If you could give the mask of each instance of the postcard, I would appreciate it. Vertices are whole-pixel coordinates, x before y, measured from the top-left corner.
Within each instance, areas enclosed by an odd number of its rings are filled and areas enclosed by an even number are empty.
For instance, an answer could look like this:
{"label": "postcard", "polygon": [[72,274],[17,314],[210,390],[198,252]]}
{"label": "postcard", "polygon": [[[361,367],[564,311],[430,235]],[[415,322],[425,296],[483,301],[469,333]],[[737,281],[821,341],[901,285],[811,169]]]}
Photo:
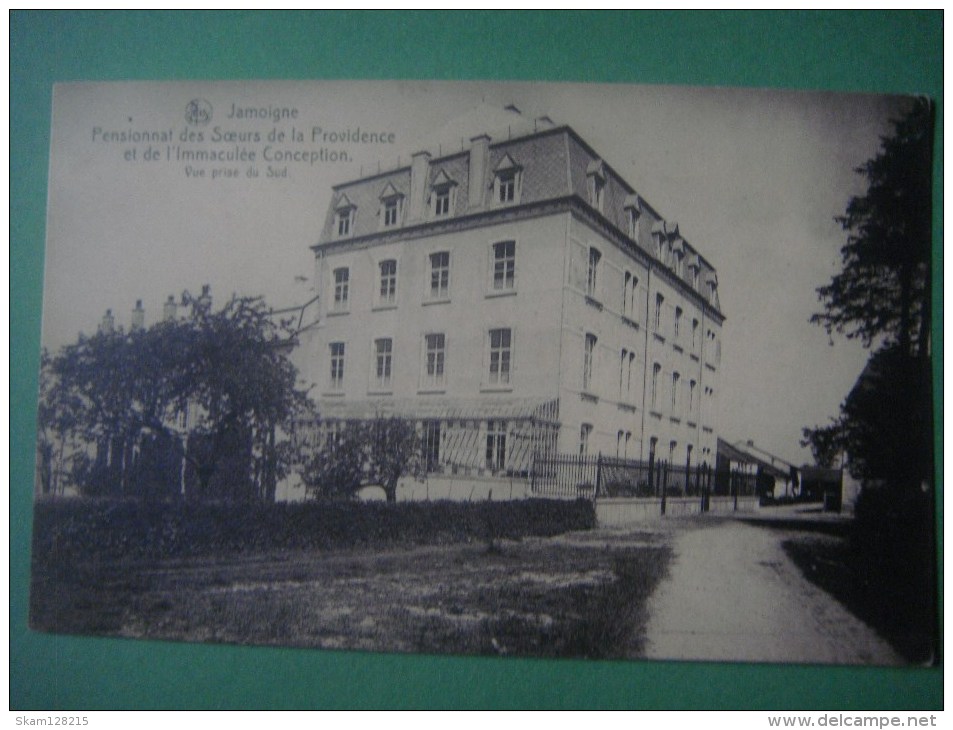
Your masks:
{"label": "postcard", "polygon": [[54,88],[29,625],[38,631],[96,636],[377,651],[607,659],[668,659],[887,665],[930,664],[938,645],[931,332],[933,103],[914,97],[743,89],[532,83],[194,81],[62,84]]}

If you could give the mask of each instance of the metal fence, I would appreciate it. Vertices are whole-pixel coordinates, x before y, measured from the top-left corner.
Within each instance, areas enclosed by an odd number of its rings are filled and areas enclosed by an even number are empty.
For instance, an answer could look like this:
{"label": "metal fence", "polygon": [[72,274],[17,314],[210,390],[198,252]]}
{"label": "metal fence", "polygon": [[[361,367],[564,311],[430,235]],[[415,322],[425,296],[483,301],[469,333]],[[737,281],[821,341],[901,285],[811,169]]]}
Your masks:
{"label": "metal fence", "polygon": [[559,454],[542,455],[536,454],[530,476],[530,491],[536,495],[569,498],[628,497],[682,497],[716,495],[746,496],[755,494],[755,482],[752,476],[736,471],[716,471],[708,464],[688,465],[674,465],[664,461],[639,461],[608,457]]}

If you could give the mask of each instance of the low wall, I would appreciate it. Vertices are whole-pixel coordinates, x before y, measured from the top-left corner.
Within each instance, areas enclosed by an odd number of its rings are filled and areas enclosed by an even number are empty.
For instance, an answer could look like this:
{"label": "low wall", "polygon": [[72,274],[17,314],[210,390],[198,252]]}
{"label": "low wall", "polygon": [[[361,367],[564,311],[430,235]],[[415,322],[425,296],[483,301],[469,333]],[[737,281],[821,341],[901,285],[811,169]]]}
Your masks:
{"label": "low wall", "polygon": [[432,501],[436,500],[467,501],[497,501],[520,500],[531,497],[527,480],[516,478],[511,479],[499,478],[483,478],[476,476],[431,475],[425,480],[403,479],[398,483],[397,501]]}
{"label": "low wall", "polygon": [[[642,522],[662,517],[662,498],[602,498],[595,501],[597,525],[610,527]],[[701,497],[671,497],[666,499],[665,517],[675,517],[701,514]],[[709,501],[709,512],[723,514],[735,512],[735,499],[731,497],[711,497]],[[758,508],[758,497],[739,497],[737,501],[737,511],[752,511]]]}

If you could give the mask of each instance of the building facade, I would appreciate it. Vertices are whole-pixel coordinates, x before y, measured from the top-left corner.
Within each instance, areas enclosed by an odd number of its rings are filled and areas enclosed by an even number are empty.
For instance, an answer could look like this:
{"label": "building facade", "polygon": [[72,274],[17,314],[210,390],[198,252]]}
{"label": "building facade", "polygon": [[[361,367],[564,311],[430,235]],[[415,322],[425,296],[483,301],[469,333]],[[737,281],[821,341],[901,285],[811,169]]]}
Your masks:
{"label": "building facade", "polygon": [[381,415],[404,415],[419,422],[430,472],[525,477],[538,453],[553,452],[669,461],[681,465],[714,464],[722,324],[716,271],[682,235],[676,222],[666,220],[570,127],[536,123],[533,130],[496,139],[484,134],[473,138],[467,148],[447,156],[418,151],[407,166],[335,185],[323,230],[314,249],[319,321],[297,355],[304,377],[311,382],[323,426]]}

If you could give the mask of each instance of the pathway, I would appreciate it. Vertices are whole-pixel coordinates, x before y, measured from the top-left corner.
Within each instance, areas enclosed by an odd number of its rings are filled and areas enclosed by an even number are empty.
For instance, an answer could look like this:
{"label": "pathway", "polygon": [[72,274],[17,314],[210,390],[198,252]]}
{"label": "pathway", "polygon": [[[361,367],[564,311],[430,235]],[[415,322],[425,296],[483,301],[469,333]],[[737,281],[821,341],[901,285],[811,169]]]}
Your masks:
{"label": "pathway", "polygon": [[677,532],[669,576],[650,598],[646,656],[661,659],[723,660],[780,662],[896,665],[904,662],[876,633],[821,589],[807,581],[781,547],[785,532],[726,519],[701,528]]}

